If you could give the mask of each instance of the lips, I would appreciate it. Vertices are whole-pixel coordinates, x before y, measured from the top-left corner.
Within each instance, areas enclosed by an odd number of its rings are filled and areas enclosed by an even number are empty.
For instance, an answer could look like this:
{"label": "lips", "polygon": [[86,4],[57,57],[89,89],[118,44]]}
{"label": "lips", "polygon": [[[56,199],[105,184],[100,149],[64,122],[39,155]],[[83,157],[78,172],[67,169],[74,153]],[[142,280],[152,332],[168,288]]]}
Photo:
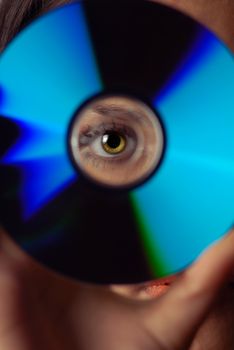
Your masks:
{"label": "lips", "polygon": [[110,286],[111,290],[119,294],[127,296],[136,299],[149,299],[158,297],[164,294],[168,289],[175,281],[178,277],[178,275],[174,275],[169,277],[155,280],[156,281],[151,281],[146,283],[135,285],[122,286],[118,286],[114,285]]}
{"label": "lips", "polygon": [[147,298],[153,298],[158,297],[164,294],[168,289],[175,281],[178,277],[178,275],[174,275],[169,277],[160,279],[139,285],[138,288],[139,297],[146,299]]}

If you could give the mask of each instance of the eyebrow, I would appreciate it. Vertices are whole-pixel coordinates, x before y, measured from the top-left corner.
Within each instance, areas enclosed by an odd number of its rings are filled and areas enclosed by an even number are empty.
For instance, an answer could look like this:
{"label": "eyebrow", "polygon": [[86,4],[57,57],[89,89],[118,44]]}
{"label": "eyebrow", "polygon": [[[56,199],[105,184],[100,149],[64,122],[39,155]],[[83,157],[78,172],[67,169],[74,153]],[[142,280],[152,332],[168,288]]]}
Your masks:
{"label": "eyebrow", "polygon": [[127,108],[118,106],[113,104],[107,106],[99,104],[95,104],[97,105],[92,106],[92,111],[104,117],[112,118],[116,117],[120,117],[122,115],[131,119],[134,119],[135,121],[142,122],[144,119],[144,113],[143,113],[138,110],[131,110]]}

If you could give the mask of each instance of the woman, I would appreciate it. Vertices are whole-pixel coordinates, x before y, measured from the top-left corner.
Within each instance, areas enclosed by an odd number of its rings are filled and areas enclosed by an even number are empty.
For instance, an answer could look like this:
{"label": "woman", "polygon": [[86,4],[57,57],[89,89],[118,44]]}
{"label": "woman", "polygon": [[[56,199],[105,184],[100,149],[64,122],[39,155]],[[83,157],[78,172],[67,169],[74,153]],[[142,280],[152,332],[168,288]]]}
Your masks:
{"label": "woman", "polygon": [[[54,350],[75,349],[116,350],[166,350],[186,349],[195,350],[213,350],[234,349],[233,323],[234,319],[234,289],[231,282],[234,271],[234,233],[232,232],[224,239],[211,248],[190,268],[175,280],[172,285],[162,292],[151,286],[144,287],[144,300],[141,300],[142,292],[137,296],[137,288],[119,287],[106,288],[94,287],[77,283],[56,275],[40,266],[23,253],[8,237],[1,229],[0,264],[0,350]],[[234,29],[232,22],[234,11],[233,1],[223,0],[160,0],[161,3],[170,4],[187,12],[208,25],[234,49],[233,37]],[[0,24],[0,44],[1,50],[24,25],[43,12],[58,5],[69,2],[60,0],[2,0]],[[147,294],[156,298],[145,298]]]}

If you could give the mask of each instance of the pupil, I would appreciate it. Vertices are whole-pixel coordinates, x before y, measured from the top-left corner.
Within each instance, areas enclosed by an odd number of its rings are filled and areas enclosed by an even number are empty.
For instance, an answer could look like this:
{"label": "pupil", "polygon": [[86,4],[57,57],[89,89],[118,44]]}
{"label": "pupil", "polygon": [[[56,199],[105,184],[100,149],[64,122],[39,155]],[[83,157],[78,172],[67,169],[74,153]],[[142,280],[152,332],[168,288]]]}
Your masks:
{"label": "pupil", "polygon": [[121,139],[119,135],[115,133],[111,133],[107,135],[107,139],[106,143],[110,148],[115,149],[119,147],[121,143]]}

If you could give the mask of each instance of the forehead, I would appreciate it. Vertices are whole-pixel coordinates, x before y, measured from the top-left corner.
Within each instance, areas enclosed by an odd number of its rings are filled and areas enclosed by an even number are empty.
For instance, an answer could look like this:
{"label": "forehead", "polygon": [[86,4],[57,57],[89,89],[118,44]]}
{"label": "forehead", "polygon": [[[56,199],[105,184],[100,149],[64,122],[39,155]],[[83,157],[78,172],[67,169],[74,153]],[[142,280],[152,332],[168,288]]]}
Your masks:
{"label": "forehead", "polygon": [[152,0],[153,2],[157,2],[162,4],[171,6],[175,8],[188,14],[211,29],[234,51],[234,43],[233,39],[234,35],[234,1],[232,0]]}

